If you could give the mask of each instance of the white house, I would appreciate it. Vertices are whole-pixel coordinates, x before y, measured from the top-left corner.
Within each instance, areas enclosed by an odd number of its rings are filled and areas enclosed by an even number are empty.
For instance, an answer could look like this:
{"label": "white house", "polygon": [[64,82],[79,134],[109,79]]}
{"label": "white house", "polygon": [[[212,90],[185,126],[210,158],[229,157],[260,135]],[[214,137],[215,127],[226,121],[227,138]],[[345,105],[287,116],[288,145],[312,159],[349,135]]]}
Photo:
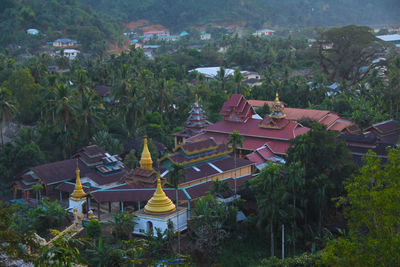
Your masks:
{"label": "white house", "polygon": [[32,35],[38,35],[39,34],[39,30],[35,29],[28,29],[27,32],[27,34]]}
{"label": "white house", "polygon": [[79,50],[71,49],[65,49],[64,52],[64,56],[71,60],[74,60],[80,52]]}
{"label": "white house", "polygon": [[252,34],[255,36],[261,37],[266,36],[272,36],[275,31],[270,29],[262,29],[258,30],[254,33]]}
{"label": "white house", "polygon": [[[198,68],[191,70],[188,71],[190,72],[197,71],[197,72],[202,74],[208,79],[213,79],[216,77],[217,77],[219,70],[220,72],[220,67],[205,67],[203,68]],[[227,77],[234,74],[234,71],[235,70],[226,68],[225,71],[225,77]]]}

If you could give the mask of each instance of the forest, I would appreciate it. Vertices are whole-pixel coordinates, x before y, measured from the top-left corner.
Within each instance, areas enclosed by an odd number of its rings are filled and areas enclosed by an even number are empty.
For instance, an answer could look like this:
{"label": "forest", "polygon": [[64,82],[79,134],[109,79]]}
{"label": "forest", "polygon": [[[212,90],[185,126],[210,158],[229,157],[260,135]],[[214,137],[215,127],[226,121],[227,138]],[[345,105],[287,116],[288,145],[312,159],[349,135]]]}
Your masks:
{"label": "forest", "polygon": [[213,1],[207,0],[193,1],[181,0],[171,3],[166,0],[149,0],[145,1],[131,0],[119,0],[113,1],[103,0],[99,1],[89,0],[82,0],[97,10],[102,11],[125,22],[145,19],[164,25],[172,29],[180,30],[184,27],[213,23],[225,25],[245,25],[255,28],[266,26],[271,27],[299,26],[303,27],[310,26],[339,26],[348,24],[371,25],[379,25],[396,21],[396,17],[400,7],[397,1],[393,0],[375,1],[376,0],[361,1],[357,0],[345,1],[324,0],[312,1],[303,0],[299,1],[281,0],[249,0],[245,1],[233,0],[221,0]]}

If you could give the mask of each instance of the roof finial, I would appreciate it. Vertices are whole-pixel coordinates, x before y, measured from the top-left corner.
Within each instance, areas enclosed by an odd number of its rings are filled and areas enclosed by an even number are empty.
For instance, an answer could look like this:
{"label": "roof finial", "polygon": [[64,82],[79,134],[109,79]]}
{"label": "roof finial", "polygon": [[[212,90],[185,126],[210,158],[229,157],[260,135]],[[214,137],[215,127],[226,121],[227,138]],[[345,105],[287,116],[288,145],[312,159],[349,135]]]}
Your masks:
{"label": "roof finial", "polygon": [[199,103],[198,93],[196,91],[195,97],[196,101],[195,99],[196,103]]}
{"label": "roof finial", "polygon": [[279,99],[279,95],[277,91],[275,100],[272,105],[270,117],[273,118],[278,119],[285,118],[286,116],[286,114],[284,112],[284,107],[282,103],[281,103]]}
{"label": "roof finial", "polygon": [[151,154],[148,148],[147,134],[146,136],[145,134],[144,139],[144,144],[142,154],[141,153],[140,167],[143,168],[151,170],[153,169],[152,166],[153,162],[151,156]]}
{"label": "roof finial", "polygon": [[80,178],[80,171],[78,165],[78,158],[76,161],[76,181],[74,190],[70,196],[71,200],[78,201],[84,200],[86,194],[83,189]]}

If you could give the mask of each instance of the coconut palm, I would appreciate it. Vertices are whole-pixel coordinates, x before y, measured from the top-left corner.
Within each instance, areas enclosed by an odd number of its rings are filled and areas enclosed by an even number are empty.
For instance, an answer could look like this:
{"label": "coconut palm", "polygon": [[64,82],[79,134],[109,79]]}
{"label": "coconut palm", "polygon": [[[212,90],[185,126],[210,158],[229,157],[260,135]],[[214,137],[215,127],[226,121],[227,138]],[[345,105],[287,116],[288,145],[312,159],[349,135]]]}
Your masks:
{"label": "coconut palm", "polygon": [[5,88],[0,88],[0,121],[0,125],[1,138],[2,146],[4,146],[3,129],[6,123],[8,123],[13,114],[15,113],[16,109],[14,103],[12,102],[11,95],[12,97],[11,91]]}
{"label": "coconut palm", "polygon": [[239,132],[235,130],[229,137],[228,144],[229,145],[230,143],[234,154],[234,171],[235,175],[234,180],[234,189],[235,197],[236,199],[237,189],[236,177],[237,159],[237,146],[243,147],[244,138]]}
{"label": "coconut palm", "polygon": [[288,214],[287,210],[288,206],[287,204],[289,195],[287,193],[286,188],[282,180],[281,173],[281,166],[271,163],[263,168],[263,169],[258,176],[250,181],[251,187],[256,193],[257,204],[259,212],[257,226],[261,229],[263,229],[270,234],[271,250],[271,256],[274,256],[274,245],[275,241],[274,234],[280,222],[286,218]]}
{"label": "coconut palm", "polygon": [[[179,205],[178,194],[178,189],[180,182],[185,180],[185,171],[184,166],[176,163],[172,163],[171,170],[168,176],[168,183],[172,185],[175,189],[176,195],[176,209],[178,210]],[[178,254],[180,254],[180,239],[179,220],[179,215],[178,213],[177,220],[178,240]]]}

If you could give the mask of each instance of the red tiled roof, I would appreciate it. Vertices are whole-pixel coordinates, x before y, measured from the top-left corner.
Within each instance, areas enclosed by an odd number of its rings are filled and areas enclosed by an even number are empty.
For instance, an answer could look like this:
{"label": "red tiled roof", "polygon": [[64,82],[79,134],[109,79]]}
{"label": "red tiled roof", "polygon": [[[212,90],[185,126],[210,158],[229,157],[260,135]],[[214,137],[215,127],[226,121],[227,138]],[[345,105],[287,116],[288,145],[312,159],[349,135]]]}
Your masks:
{"label": "red tiled roof", "polygon": [[[270,107],[272,107],[272,106],[274,102],[275,101],[271,101],[257,100],[248,100],[248,103],[254,107],[263,107],[265,103],[266,104]],[[283,103],[282,101],[281,103]]]}
{"label": "red tiled roof", "polygon": [[274,156],[274,153],[270,150],[269,146],[266,146],[257,150],[255,151],[265,160],[266,160]]}
{"label": "red tiled roof", "polygon": [[251,117],[255,112],[253,108],[241,94],[233,94],[223,105],[219,113],[224,115],[225,120],[238,121],[244,121]]}
{"label": "red tiled roof", "polygon": [[[229,134],[233,133],[234,130],[238,131],[241,135],[272,139],[289,140],[294,138],[298,135],[307,132],[309,128],[301,126],[296,122],[290,121],[286,127],[282,129],[267,129],[261,128],[257,125],[262,121],[258,119],[254,119],[250,118],[245,122],[235,122],[223,120],[209,126],[204,129],[205,132],[216,132]],[[299,129],[303,128],[303,130]]]}
{"label": "red tiled roof", "polygon": [[340,117],[334,114],[328,114],[328,115],[324,117],[324,118],[319,121],[322,125],[323,124],[328,127],[332,125],[335,121],[337,121]]}
{"label": "red tiled roof", "polygon": [[[341,132],[342,131],[347,128],[349,128],[349,126],[352,126],[352,122],[346,121],[340,121],[340,119],[338,120],[329,127],[328,130],[333,130]],[[356,126],[355,126],[355,127],[359,128]]]}
{"label": "red tiled roof", "polygon": [[257,165],[261,164],[265,162],[265,159],[256,151],[247,155],[246,156],[249,160],[253,162]]}

